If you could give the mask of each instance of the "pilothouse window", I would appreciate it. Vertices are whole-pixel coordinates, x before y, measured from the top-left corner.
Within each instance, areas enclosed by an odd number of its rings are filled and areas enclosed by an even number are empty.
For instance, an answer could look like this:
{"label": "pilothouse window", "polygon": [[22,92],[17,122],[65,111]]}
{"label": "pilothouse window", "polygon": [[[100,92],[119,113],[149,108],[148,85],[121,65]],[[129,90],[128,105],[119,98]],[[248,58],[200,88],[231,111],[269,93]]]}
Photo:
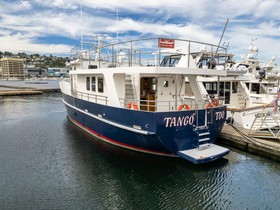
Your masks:
{"label": "pilothouse window", "polygon": [[178,64],[181,57],[181,55],[178,55],[174,56],[168,56],[164,57],[160,65],[160,66],[169,67],[174,67]]}

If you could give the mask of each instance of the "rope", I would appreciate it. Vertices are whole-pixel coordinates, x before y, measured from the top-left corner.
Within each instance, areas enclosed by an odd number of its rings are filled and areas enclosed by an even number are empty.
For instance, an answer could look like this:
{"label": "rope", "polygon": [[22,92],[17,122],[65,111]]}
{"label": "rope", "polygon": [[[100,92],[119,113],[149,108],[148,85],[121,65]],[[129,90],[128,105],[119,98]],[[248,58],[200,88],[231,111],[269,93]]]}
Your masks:
{"label": "rope", "polygon": [[251,143],[260,146],[257,144],[259,144],[272,148],[280,149],[280,147],[278,146],[269,145],[269,144],[261,142],[256,139],[251,137],[244,133],[236,127],[231,124],[229,124],[233,129],[248,141]]}

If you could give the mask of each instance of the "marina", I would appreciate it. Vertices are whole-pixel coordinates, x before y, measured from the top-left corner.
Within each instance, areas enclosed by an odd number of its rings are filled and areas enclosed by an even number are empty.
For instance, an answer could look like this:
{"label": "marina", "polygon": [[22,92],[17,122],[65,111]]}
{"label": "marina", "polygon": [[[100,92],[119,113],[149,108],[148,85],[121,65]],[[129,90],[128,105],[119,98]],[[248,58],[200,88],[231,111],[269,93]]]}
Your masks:
{"label": "marina", "polygon": [[1,2],[0,73],[0,210],[29,209],[110,209],[178,210],[187,209],[263,209],[280,210],[280,70],[278,66],[280,57],[279,14],[280,2],[257,0],[247,2],[236,0],[233,6],[230,1],[160,1],[156,2],[142,1],[93,1],[89,2],[75,1],[5,1]]}
{"label": "marina", "polygon": [[66,117],[66,112],[59,93],[45,93],[40,95],[4,97],[0,99],[1,119],[0,133],[1,137],[0,158],[1,171],[0,176],[0,203],[1,209],[268,209],[277,210],[280,205],[279,199],[280,193],[278,185],[280,181],[280,167],[279,162],[238,150],[230,146],[230,154],[219,160],[205,165],[195,165],[181,159],[150,155],[119,148],[100,141],[77,128]]}

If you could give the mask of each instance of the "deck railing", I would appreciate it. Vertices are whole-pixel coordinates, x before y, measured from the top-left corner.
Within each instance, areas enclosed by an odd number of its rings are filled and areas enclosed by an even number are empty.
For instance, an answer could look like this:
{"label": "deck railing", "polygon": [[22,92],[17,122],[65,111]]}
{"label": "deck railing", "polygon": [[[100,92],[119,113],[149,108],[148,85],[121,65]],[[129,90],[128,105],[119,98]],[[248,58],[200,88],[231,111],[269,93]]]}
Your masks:
{"label": "deck railing", "polygon": [[[132,109],[135,108],[131,105],[136,105],[136,109],[144,111],[156,112],[167,111],[189,110],[193,110],[204,109],[208,104],[212,104],[210,100],[196,100],[192,98],[186,98],[175,101],[175,100],[170,101],[150,100],[139,100],[131,99],[119,98],[120,102],[120,107],[129,109],[130,108]],[[107,96],[103,96],[89,93],[81,92],[76,91],[74,94],[77,98],[103,105],[110,105],[109,101]],[[178,107],[175,107],[177,103]]]}
{"label": "deck railing", "polygon": [[[110,44],[102,44],[93,46],[89,48],[83,47],[81,51],[78,47],[73,48],[71,58],[76,59],[78,58],[84,60],[88,61],[89,66],[94,63],[98,68],[102,68],[128,66],[159,66],[161,63],[164,56],[169,55],[187,55],[187,67],[193,65],[190,58],[194,53],[207,51],[208,55],[212,55],[216,60],[217,64],[225,62],[226,56],[226,48],[211,44],[201,42],[182,39],[156,38],[147,38],[143,39],[140,39]],[[158,43],[163,39],[168,40],[175,43],[172,47],[164,47]],[[218,55],[217,53],[217,49],[219,49]]]}
{"label": "deck railing", "polygon": [[[179,100],[175,101],[175,100],[170,101],[150,100],[142,100],[128,99],[120,98],[120,101],[121,107],[134,109],[135,108],[131,105],[136,105],[138,110],[155,112],[168,111],[189,110],[193,110],[204,109],[207,105],[211,103],[209,100],[197,100],[190,98],[186,98]],[[179,107],[176,107],[176,103],[177,105]]]}
{"label": "deck railing", "polygon": [[75,94],[76,97],[81,99],[85,100],[99,104],[108,105],[108,97],[106,96],[104,96],[93,94],[82,92],[80,92],[76,91]]}

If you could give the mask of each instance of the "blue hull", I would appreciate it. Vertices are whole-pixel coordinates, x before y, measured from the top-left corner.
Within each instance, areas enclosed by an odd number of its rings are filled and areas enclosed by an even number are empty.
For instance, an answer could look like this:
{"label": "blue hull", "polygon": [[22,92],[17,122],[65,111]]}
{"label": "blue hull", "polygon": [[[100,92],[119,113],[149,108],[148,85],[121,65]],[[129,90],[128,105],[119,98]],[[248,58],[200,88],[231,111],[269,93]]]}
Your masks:
{"label": "blue hull", "polygon": [[206,127],[210,134],[210,143],[214,143],[218,136],[224,124],[226,117],[226,106],[212,108],[212,113],[208,108],[205,115],[205,110],[198,110],[198,113],[194,110],[174,112],[149,112],[118,108],[97,104],[79,99],[63,94],[63,100],[66,106],[68,117],[71,121],[88,132],[102,140],[109,143],[126,148],[147,153],[168,156],[177,156],[178,152],[184,150],[192,149],[198,147],[198,126],[202,127]]}

